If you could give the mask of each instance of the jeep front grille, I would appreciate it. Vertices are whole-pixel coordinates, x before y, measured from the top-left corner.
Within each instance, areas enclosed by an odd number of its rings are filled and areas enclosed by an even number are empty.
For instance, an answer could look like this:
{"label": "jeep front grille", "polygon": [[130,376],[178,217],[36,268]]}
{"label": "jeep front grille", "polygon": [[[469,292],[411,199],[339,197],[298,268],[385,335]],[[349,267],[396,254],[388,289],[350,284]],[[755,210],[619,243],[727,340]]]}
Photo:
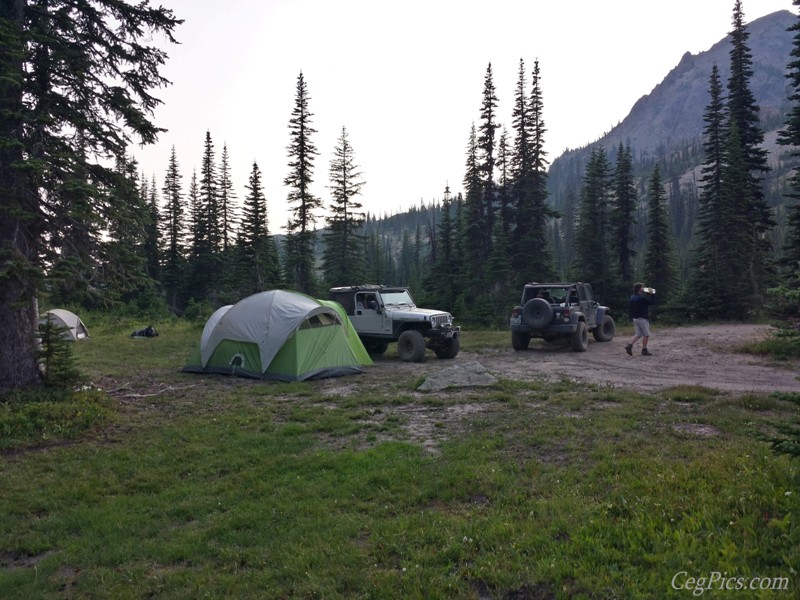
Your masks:
{"label": "jeep front grille", "polygon": [[448,327],[451,323],[451,319],[450,319],[449,315],[437,315],[432,317],[431,316],[431,321],[432,327],[437,328],[444,328]]}

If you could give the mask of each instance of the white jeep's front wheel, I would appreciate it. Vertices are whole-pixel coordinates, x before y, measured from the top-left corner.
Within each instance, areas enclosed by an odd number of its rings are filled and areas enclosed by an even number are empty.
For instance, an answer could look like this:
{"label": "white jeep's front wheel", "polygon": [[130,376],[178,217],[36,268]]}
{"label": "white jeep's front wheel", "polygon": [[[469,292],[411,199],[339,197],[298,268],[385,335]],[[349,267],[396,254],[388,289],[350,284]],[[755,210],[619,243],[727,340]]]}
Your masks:
{"label": "white jeep's front wheel", "polygon": [[397,342],[398,354],[401,360],[408,362],[420,362],[424,359],[426,347],[424,337],[419,331],[413,330],[407,330],[400,335]]}

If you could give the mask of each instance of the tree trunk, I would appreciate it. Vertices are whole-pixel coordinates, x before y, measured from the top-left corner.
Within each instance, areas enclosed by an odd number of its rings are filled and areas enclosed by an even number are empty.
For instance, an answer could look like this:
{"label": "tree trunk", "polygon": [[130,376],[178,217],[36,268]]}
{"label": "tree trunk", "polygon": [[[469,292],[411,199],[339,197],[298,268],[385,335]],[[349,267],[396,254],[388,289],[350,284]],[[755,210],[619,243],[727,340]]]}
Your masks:
{"label": "tree trunk", "polygon": [[22,110],[23,44],[22,30],[24,22],[25,0],[0,0],[0,22],[3,50],[0,54],[0,329],[4,339],[0,347],[0,393],[40,381],[40,375],[36,355],[36,331],[38,318],[36,302],[36,286],[39,280],[38,271],[37,233],[42,225],[37,190],[24,167]]}

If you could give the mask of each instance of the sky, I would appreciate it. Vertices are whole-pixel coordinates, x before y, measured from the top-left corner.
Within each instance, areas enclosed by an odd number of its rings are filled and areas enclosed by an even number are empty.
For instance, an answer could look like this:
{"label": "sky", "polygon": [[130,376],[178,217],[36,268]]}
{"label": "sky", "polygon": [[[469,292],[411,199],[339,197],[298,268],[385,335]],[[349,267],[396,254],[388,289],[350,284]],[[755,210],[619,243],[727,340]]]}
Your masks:
{"label": "sky", "polygon": [[[359,199],[365,212],[382,217],[441,200],[447,185],[454,196],[462,190],[470,126],[478,127],[486,69],[491,63],[496,94],[498,120],[513,141],[512,106],[521,58],[525,64],[529,93],[535,60],[539,63],[547,157],[551,161],[564,152],[595,141],[624,119],[638,98],[649,93],[688,52],[695,54],[707,50],[731,31],[734,0],[496,0],[479,2],[472,0],[226,0],[154,0],[186,21],[175,30],[180,45],[170,45],[162,74],[173,84],[154,93],[163,103],[153,114],[156,125],[167,129],[156,145],[130,148],[142,172],[161,189],[173,145],[186,191],[193,171],[200,169],[206,132],[210,132],[218,164],[227,145],[234,191],[241,205],[254,161],[258,164],[267,201],[270,233],[281,233],[288,219],[287,190],[289,127],[300,72],[306,81],[316,148],[312,192],[329,206],[329,165],[344,126],[365,184]],[[746,23],[779,10],[796,11],[791,0],[742,0]],[[324,226],[322,210],[317,227]]]}

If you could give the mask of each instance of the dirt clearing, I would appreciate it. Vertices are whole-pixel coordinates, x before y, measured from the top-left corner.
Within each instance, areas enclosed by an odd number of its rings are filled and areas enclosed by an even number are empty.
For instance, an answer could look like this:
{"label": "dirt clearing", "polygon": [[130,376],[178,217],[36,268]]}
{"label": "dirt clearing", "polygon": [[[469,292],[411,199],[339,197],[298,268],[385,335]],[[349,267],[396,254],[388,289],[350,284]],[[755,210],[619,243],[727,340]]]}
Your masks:
{"label": "dirt clearing", "polygon": [[560,343],[536,345],[527,351],[517,352],[511,348],[510,335],[507,349],[484,349],[476,351],[462,351],[453,361],[437,359],[430,354],[424,363],[403,363],[397,358],[393,347],[369,369],[358,385],[385,375],[392,378],[407,377],[411,380],[429,376],[462,361],[478,361],[493,375],[500,378],[522,380],[545,379],[557,381],[565,378],[572,380],[649,392],[678,385],[699,385],[733,393],[787,391],[800,392],[800,363],[793,361],[778,362],[770,359],[734,352],[735,348],[746,342],[768,336],[770,326],[733,324],[669,328],[654,328],[649,347],[654,356],[640,356],[640,344],[635,348],[633,356],[628,356],[624,349],[630,336],[618,336],[609,343],[598,343],[592,339],[587,352],[573,352],[568,345]]}

